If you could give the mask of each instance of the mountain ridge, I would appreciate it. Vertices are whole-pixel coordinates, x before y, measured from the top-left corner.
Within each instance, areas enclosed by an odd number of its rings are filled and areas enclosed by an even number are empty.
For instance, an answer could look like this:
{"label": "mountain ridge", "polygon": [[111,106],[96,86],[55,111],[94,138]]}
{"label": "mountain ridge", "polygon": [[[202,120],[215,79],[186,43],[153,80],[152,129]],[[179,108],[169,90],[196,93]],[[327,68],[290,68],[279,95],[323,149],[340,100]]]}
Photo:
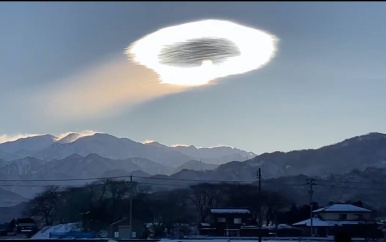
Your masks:
{"label": "mountain ridge", "polygon": [[[45,160],[50,160],[63,159],[72,154],[78,154],[84,156],[88,154],[95,153],[107,158],[116,159],[123,159],[135,157],[145,158],[175,168],[190,160],[202,160],[203,162],[217,164],[225,163],[232,160],[245,160],[251,157],[254,153],[241,150],[229,147],[221,147],[223,154],[219,154],[219,148],[211,148],[199,149],[195,148],[197,154],[189,153],[174,147],[163,145],[157,142],[147,143],[136,142],[128,138],[119,138],[106,133],[96,133],[88,135],[70,133],[60,139],[51,135],[43,135],[24,138],[0,144],[0,159],[11,160],[25,158],[29,156]],[[49,142],[40,142],[41,145],[32,149],[24,149],[26,143],[30,143],[35,140],[41,140],[45,139],[49,138]],[[203,150],[207,153],[211,153],[209,156],[200,154]]]}
{"label": "mountain ridge", "polygon": [[[317,149],[309,149],[286,152],[278,152],[264,153],[251,159],[239,161],[235,160],[222,164],[210,164],[190,157],[161,144],[142,144],[126,138],[119,138],[106,134],[98,134],[80,138],[74,142],[62,144],[54,143],[53,147],[59,147],[59,151],[55,149],[47,149],[54,154],[48,161],[44,156],[28,157],[8,161],[0,159],[0,174],[7,179],[21,180],[36,179],[40,180],[61,179],[65,180],[78,179],[83,181],[62,183],[58,182],[45,182],[44,185],[80,185],[92,181],[86,179],[108,176],[124,176],[128,177],[134,173],[140,175],[136,179],[142,182],[149,183],[162,182],[165,188],[177,180],[183,184],[189,184],[198,180],[203,182],[213,180],[235,182],[252,182],[256,180],[256,172],[258,168],[262,169],[263,179],[278,179],[282,177],[287,177],[303,175],[308,176],[316,176],[324,178],[334,175],[346,174],[355,169],[362,173],[371,167],[379,169],[386,169],[386,135],[374,132],[365,135],[357,136]],[[6,182],[4,189],[19,194],[24,197],[30,197],[42,188],[33,189],[19,186],[21,182],[17,183]],[[177,158],[182,158],[172,166],[164,163],[160,156],[164,159]],[[125,149],[123,153],[111,158],[103,156],[121,149]],[[130,158],[118,159],[128,154],[126,148],[129,144],[131,149]],[[218,157],[222,157],[233,150],[229,149],[224,153],[220,153]],[[145,154],[153,159],[140,157],[141,154]],[[42,154],[51,154],[43,150]],[[90,152],[96,150],[101,151],[97,153]],[[194,148],[189,151],[199,150],[198,148]]]}

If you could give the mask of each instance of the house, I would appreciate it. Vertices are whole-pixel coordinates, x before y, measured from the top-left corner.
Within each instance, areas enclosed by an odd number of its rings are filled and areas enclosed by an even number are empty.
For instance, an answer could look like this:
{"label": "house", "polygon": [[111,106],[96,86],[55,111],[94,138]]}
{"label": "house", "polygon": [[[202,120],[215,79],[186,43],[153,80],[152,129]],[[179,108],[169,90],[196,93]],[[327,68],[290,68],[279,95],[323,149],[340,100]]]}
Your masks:
{"label": "house", "polygon": [[348,231],[349,231],[352,236],[359,237],[365,237],[369,234],[376,234],[376,229],[377,225],[374,219],[374,214],[371,210],[361,207],[355,206],[351,204],[341,203],[335,203],[322,208],[312,211],[312,218],[302,221],[296,223],[292,225],[295,226],[309,228],[311,227],[311,220],[315,236],[326,236],[333,235],[337,230],[343,228]]}
{"label": "house", "polygon": [[218,236],[240,236],[240,231],[242,226],[249,225],[251,221],[250,211],[248,209],[236,208],[214,208],[210,210],[211,220],[211,224],[215,229],[214,233]]}

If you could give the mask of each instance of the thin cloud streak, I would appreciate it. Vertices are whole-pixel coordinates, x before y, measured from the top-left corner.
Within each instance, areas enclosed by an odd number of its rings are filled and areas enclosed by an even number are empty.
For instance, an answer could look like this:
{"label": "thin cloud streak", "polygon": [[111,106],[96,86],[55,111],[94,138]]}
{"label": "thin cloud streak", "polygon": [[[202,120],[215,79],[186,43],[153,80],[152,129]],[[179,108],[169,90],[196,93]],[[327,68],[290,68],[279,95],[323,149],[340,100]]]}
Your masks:
{"label": "thin cloud streak", "polygon": [[39,91],[32,98],[36,107],[42,106],[47,107],[43,111],[43,116],[54,119],[58,121],[74,121],[78,120],[102,117],[115,114],[123,109],[130,109],[141,103],[148,101],[161,96],[185,91],[190,88],[167,84],[161,84],[156,73],[142,66],[136,65],[128,62],[124,57],[119,58],[111,58],[98,65],[94,66],[83,72],[65,78],[57,84],[49,86]]}
{"label": "thin cloud streak", "polygon": [[[10,135],[6,134],[0,135],[0,144],[3,143],[14,141],[25,138],[32,137],[41,136],[46,134],[37,134],[19,133],[21,134],[16,134]],[[75,132],[67,132],[55,135],[54,136],[54,140],[57,141],[73,133],[77,134],[77,135],[71,142],[82,137],[90,136],[98,132],[91,130],[83,130],[85,131]]]}
{"label": "thin cloud streak", "polygon": [[3,143],[11,141],[13,141],[23,138],[32,137],[42,135],[40,134],[35,134],[19,133],[21,134],[16,134],[10,135],[6,134],[0,135],[0,144]]}

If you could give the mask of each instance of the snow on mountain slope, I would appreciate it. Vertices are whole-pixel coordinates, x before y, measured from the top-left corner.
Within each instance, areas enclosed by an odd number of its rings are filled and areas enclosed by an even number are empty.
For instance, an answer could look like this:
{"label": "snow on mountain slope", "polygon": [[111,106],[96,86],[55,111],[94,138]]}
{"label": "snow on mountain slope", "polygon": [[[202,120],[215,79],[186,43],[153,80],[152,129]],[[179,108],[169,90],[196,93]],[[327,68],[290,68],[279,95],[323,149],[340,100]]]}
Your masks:
{"label": "snow on mountain slope", "polygon": [[64,143],[70,143],[75,141],[81,137],[83,136],[80,134],[75,133],[71,133],[66,136],[62,138],[57,140],[56,142],[59,143],[63,144]]}
{"label": "snow on mountain slope", "polygon": [[2,167],[1,168],[0,172],[1,176],[5,179],[21,179],[26,176],[28,177],[34,174],[38,174],[43,166],[48,162],[31,157],[26,157],[28,158],[18,159],[13,161],[9,161]]}
{"label": "snow on mountain slope", "polygon": [[217,164],[222,164],[233,160],[243,161],[256,155],[252,153],[229,147],[199,148],[192,146],[185,147],[181,146],[171,147],[155,142],[140,143],[126,138],[118,138],[111,135],[89,131],[86,133],[69,133],[56,137],[52,135],[43,135],[24,138],[13,141],[0,144],[0,159],[9,160],[13,160],[32,156],[44,160],[62,159],[73,154],[78,154],[84,156],[93,153],[98,154],[104,157],[114,159],[123,159],[137,157],[145,158],[159,163],[165,166],[175,168],[190,160],[201,160],[206,163]]}
{"label": "snow on mountain slope", "polygon": [[0,144],[0,150],[1,150],[7,153],[14,153],[20,151],[38,151],[43,149],[47,147],[55,142],[55,137],[47,134],[48,135],[43,135],[24,138],[19,139],[15,141],[11,141],[3,143]]}
{"label": "snow on mountain slope", "polygon": [[62,159],[72,154],[78,154],[84,156],[94,153],[107,158],[114,159],[124,159],[136,157],[145,158],[167,166],[175,167],[182,164],[187,161],[191,160],[191,158],[179,152],[166,148],[148,146],[131,140],[126,138],[118,138],[108,134],[95,133],[94,135],[80,138],[73,142],[63,144],[59,143],[55,143],[43,150],[37,153],[35,156],[45,160]]}
{"label": "snow on mountain slope", "polygon": [[6,161],[14,159],[18,158],[14,155],[9,153],[2,150],[0,150],[0,159]]}

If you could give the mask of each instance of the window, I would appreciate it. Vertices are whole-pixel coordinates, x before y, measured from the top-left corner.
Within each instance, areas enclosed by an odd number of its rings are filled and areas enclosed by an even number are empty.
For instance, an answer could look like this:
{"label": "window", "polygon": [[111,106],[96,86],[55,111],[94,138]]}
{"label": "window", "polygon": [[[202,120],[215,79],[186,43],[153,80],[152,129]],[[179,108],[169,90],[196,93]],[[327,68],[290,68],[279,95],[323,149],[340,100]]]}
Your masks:
{"label": "window", "polygon": [[234,224],[241,224],[242,223],[242,219],[240,218],[234,218]]}
{"label": "window", "polygon": [[363,214],[356,214],[358,220],[363,220]]}
{"label": "window", "polygon": [[220,217],[218,218],[218,222],[226,222],[226,218]]}
{"label": "window", "polygon": [[339,220],[346,220],[347,218],[347,214],[339,214]]}

